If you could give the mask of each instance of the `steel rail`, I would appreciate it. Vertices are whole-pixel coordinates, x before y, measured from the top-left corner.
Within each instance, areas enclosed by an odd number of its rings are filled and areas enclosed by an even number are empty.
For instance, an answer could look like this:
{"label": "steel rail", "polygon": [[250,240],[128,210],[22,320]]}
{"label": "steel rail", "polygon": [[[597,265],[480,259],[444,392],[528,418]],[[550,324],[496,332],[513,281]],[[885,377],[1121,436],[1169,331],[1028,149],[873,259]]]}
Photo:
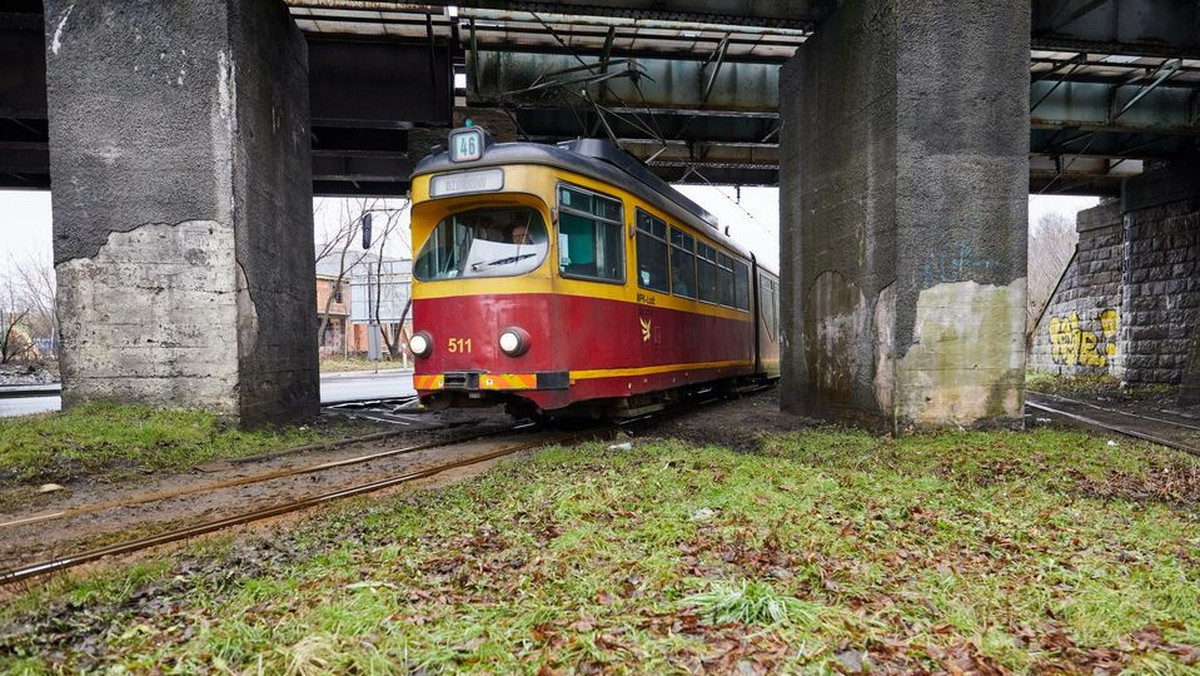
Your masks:
{"label": "steel rail", "polygon": [[[561,443],[579,440],[612,429],[612,426],[603,425],[526,442],[480,455],[420,470],[412,471],[379,480],[236,515],[167,532],[135,539],[88,551],[0,571],[0,586],[38,577],[113,556],[130,553],[282,515],[430,477],[455,469],[479,464],[551,443]],[[682,414],[736,396],[755,393],[774,387],[774,380],[718,395],[714,390],[698,391],[691,407],[673,407],[664,411],[636,416],[619,422],[616,427],[628,427],[660,417]],[[531,422],[498,431],[494,431],[463,440],[428,445],[432,448],[464,443],[504,432],[532,427]]]}
{"label": "steel rail", "polygon": [[1200,449],[1178,442],[1142,432],[1134,429],[1116,425],[1085,416],[1026,400],[1026,406],[1031,408],[1077,421],[1087,425],[1125,435],[1134,438],[1154,443],[1195,455],[1200,456]]}
{"label": "steel rail", "polygon": [[[0,529],[28,525],[161,501],[191,495],[211,492],[228,488],[314,473],[341,467],[364,463],[383,458],[399,456],[436,448],[455,445],[532,427],[534,423],[524,423],[517,425],[442,441],[430,442],[337,460],[261,473],[243,477],[176,489],[142,494],[127,498],[40,514],[0,523]],[[368,435],[360,439],[365,441],[380,438],[376,435]],[[300,447],[306,451],[321,447],[315,444],[313,447]],[[383,434],[393,437],[396,433],[388,432]]]}
{"label": "steel rail", "polygon": [[116,555],[125,554],[206,534],[232,527],[283,515],[346,498],[360,495],[434,476],[451,470],[478,464],[551,443],[561,443],[595,433],[594,429],[526,442],[453,462],[420,470],[408,472],[383,479],[266,508],[252,511],[159,534],[135,539],[85,552],[0,571],[0,586],[44,575]]}
{"label": "steel rail", "polygon": [[1082,406],[1109,413],[1155,422],[1167,424],[1195,431],[1200,431],[1200,426],[1174,420],[1145,415],[1103,407],[1092,403],[1076,400],[1058,395],[1030,390],[1026,392],[1041,397],[1047,397],[1072,404]]}

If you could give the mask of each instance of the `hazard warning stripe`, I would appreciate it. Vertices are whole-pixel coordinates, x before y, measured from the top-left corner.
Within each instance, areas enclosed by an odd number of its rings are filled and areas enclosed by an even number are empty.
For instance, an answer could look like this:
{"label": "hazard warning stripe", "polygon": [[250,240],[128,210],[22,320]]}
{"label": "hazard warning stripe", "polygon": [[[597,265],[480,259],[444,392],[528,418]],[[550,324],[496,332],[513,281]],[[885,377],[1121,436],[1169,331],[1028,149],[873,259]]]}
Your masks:
{"label": "hazard warning stripe", "polygon": [[484,390],[502,390],[537,389],[537,374],[481,374],[479,378],[479,389]]}
{"label": "hazard warning stripe", "polygon": [[414,388],[418,390],[431,390],[442,389],[444,386],[444,376],[439,374],[437,375],[414,375]]}

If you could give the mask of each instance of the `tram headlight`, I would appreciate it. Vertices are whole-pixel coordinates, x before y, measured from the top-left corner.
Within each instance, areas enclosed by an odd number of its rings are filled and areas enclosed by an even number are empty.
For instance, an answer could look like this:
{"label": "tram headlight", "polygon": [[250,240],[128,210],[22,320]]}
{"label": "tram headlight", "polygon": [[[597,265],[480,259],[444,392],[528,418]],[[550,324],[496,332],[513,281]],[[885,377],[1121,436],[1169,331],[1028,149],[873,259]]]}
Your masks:
{"label": "tram headlight", "polygon": [[515,357],[522,355],[528,350],[530,343],[530,336],[526,331],[518,327],[510,327],[503,330],[500,334],[498,340],[498,344],[501,350],[508,356]]}
{"label": "tram headlight", "polygon": [[409,341],[409,346],[415,356],[422,357],[426,357],[432,352],[433,344],[431,336],[426,331],[421,331],[412,336]]}

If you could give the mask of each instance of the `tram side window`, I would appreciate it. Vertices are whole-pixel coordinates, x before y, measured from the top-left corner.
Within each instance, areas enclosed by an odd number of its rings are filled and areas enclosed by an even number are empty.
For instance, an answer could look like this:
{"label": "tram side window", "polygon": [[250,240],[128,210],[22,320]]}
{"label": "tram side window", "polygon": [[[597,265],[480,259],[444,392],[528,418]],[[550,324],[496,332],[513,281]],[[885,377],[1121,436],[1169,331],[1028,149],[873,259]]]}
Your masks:
{"label": "tram side window", "polygon": [[621,201],[565,186],[559,188],[559,247],[560,271],[565,276],[620,282],[624,280],[624,245]]}
{"label": "tram side window", "polygon": [[734,261],[735,308],[742,310],[749,310],[749,288],[748,265],[740,261]]}
{"label": "tram side window", "polygon": [[723,253],[718,253],[719,281],[719,300],[720,304],[731,307],[734,305],[734,276],[732,266],[733,261],[731,257]]}
{"label": "tram side window", "polygon": [[671,258],[672,292],[676,295],[687,298],[696,298],[696,263],[694,238],[672,227],[670,234],[671,242]]}
{"label": "tram side window", "polygon": [[714,248],[702,242],[697,242],[697,261],[699,296],[700,300],[714,303],[718,302],[718,280],[717,253]]}
{"label": "tram side window", "polygon": [[669,291],[667,227],[665,222],[639,209],[637,209],[637,234],[636,238],[638,271],[638,282],[641,287],[666,293]]}
{"label": "tram side window", "polygon": [[767,333],[772,342],[778,342],[779,320],[778,311],[778,283],[764,275],[760,275],[760,314]]}

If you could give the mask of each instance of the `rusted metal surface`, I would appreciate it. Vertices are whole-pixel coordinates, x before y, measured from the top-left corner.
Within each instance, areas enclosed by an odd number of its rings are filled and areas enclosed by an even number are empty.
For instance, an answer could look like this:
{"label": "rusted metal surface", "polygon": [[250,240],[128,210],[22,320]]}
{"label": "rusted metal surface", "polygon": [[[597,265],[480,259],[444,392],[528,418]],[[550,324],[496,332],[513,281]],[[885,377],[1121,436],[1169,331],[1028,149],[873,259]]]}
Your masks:
{"label": "rusted metal surface", "polygon": [[266,519],[284,515],[351,497],[365,494],[435,476],[452,470],[481,464],[523,451],[554,443],[568,443],[596,432],[590,430],[578,433],[540,436],[531,441],[508,445],[489,452],[473,455],[460,460],[420,470],[411,471],[327,493],[303,498],[268,508],[247,511],[237,515],[181,528],[155,535],[132,539],[109,546],[6,570],[0,572],[0,585],[7,584],[42,576],[112,556],[135,552]]}
{"label": "rusted metal surface", "polygon": [[1200,5],[1188,0],[1032,0],[1032,34],[1034,47],[1078,50],[1101,53],[1138,54],[1160,56],[1200,56]]}
{"label": "rusted metal surface", "polygon": [[562,55],[482,51],[468,56],[467,69],[477,72],[479,85],[468,92],[468,100],[473,106],[505,100],[542,106],[574,105],[579,99],[580,90],[586,89],[589,99],[605,105],[679,109],[706,108],[725,111],[774,112],[779,109],[778,65],[750,63],[725,63],[721,66],[688,60],[635,59],[630,62],[637,68],[631,76],[607,80],[604,85],[564,81],[559,89],[542,88],[535,92],[527,91],[534,83],[554,82],[544,74],[580,66],[580,60],[599,69],[597,57]]}
{"label": "rusted metal surface", "polygon": [[[227,480],[193,485],[168,491],[145,493],[126,499],[81,506],[22,518],[0,523],[0,529],[27,525],[60,519],[104,512],[126,507],[164,501],[170,499],[289,477],[316,473],[350,465],[361,464],[380,459],[411,454],[420,451],[484,438],[508,432],[518,428],[514,427],[497,431],[466,435],[456,440],[425,443],[338,460],[250,475]],[[351,444],[382,440],[409,431],[386,432],[344,440],[336,443],[322,444],[292,449],[291,453],[300,453],[310,450],[329,450]]]}
{"label": "rusted metal surface", "polygon": [[831,13],[836,5],[835,0],[562,0],[554,2],[532,2],[521,0],[449,0],[420,3],[359,2],[355,0],[296,0],[288,5],[317,5],[322,7],[346,9],[360,7],[379,10],[428,6],[442,8],[451,6],[462,9],[487,9],[505,11],[559,12],[584,16],[684,21],[802,29],[810,29]]}

